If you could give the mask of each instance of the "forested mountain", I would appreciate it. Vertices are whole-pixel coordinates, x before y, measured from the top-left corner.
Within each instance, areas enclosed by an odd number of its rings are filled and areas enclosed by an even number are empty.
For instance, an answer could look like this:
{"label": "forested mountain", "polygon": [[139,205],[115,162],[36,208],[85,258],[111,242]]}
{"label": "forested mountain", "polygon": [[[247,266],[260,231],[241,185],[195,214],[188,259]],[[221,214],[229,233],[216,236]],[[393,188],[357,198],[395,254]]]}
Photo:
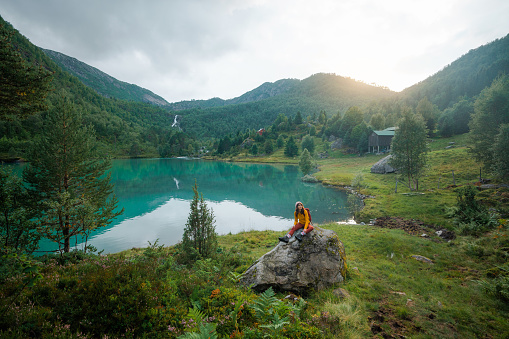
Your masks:
{"label": "forested mountain", "polygon": [[282,79],[273,83],[267,82],[256,88],[236,98],[225,100],[218,97],[206,100],[194,100],[177,102],[169,104],[167,107],[173,110],[180,110],[193,109],[197,108],[202,109],[245,103],[263,100],[272,97],[282,94],[297,85],[300,81],[296,79]]}
{"label": "forested mountain", "polygon": [[[114,156],[137,156],[142,154],[156,156],[175,156],[188,154],[188,147],[195,142],[179,130],[171,128],[175,116],[167,110],[150,104],[111,98],[105,98],[84,84],[80,79],[61,68],[39,48],[31,43],[8,23],[0,17],[0,26],[5,27],[4,34],[12,34],[10,41],[13,50],[17,51],[30,64],[40,65],[53,73],[51,85],[53,89],[48,98],[50,108],[61,91],[65,90],[83,114],[84,123],[93,126],[102,149],[103,154]],[[39,135],[44,125],[46,112],[40,112],[24,120],[0,121],[0,152],[3,158],[23,157],[32,139]]]}
{"label": "forested mountain", "polygon": [[503,38],[494,41],[480,47],[472,50],[445,67],[440,71],[424,80],[408,88],[401,92],[401,97],[414,106],[421,98],[426,97],[441,110],[450,107],[464,96],[471,98],[477,95],[486,87],[490,86],[494,79],[503,74],[509,74],[509,34]]}
{"label": "forested mountain", "polygon": [[46,49],[42,49],[54,62],[62,68],[78,78],[86,85],[94,90],[101,95],[106,97],[153,104],[159,106],[163,106],[169,104],[166,100],[148,90],[135,85],[120,81],[103,72],[76,59],[65,55],[61,53]]}
{"label": "forested mountain", "polygon": [[210,137],[217,137],[240,130],[265,127],[272,123],[280,113],[293,118],[299,111],[304,118],[317,114],[324,110],[329,117],[338,112],[343,113],[352,106],[367,107],[370,103],[394,98],[396,93],[381,87],[376,87],[357,81],[332,74],[319,73],[303,80],[293,80],[287,90],[263,100],[248,102],[248,103],[203,109],[196,108],[177,112],[183,117],[181,125],[186,130],[195,134]]}
{"label": "forested mountain", "polygon": [[[431,127],[437,126],[442,136],[468,132],[468,122],[472,113],[475,97],[499,75],[509,73],[509,35],[471,51],[432,76],[399,93],[333,74],[318,73],[303,80],[293,79],[283,79],[272,83],[268,82],[236,98],[230,99],[213,98],[208,100],[196,100],[167,103],[161,97],[137,86],[121,82],[102,72],[75,59],[56,52],[39,49],[15,30],[13,43],[27,61],[41,65],[54,72],[53,86],[56,92],[65,88],[83,110],[85,122],[93,125],[106,153],[116,155],[133,155],[146,154],[164,156],[189,155],[197,151],[205,140],[223,138],[228,135],[272,126],[282,114],[291,120],[297,116],[304,121],[313,121],[322,114],[327,118],[323,130],[331,134],[340,128],[342,116],[352,107],[361,115],[366,126],[379,129],[396,125],[406,105],[416,112],[427,106],[426,100],[433,106],[425,109]],[[22,153],[28,142],[39,133],[45,113],[40,113],[25,120],[0,122],[0,153]],[[177,114],[181,130],[171,127]],[[12,27],[0,18],[0,23]],[[50,103],[55,99],[50,95]]]}

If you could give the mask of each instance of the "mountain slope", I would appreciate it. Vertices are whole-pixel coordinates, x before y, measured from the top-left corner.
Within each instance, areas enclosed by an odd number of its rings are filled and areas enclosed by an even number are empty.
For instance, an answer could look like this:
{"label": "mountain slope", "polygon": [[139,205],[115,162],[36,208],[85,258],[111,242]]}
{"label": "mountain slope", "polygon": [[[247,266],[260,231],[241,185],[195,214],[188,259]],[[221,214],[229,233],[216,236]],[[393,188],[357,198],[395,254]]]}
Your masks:
{"label": "mountain slope", "polygon": [[164,106],[169,104],[166,100],[148,90],[135,85],[120,81],[103,72],[76,59],[52,50],[42,49],[52,60],[62,68],[80,79],[86,85],[91,88],[104,97],[148,103],[160,106]]}
{"label": "mountain slope", "polygon": [[[32,64],[40,65],[53,73],[52,86],[54,90],[49,94],[48,99],[50,106],[54,104],[56,97],[65,92],[73,101],[78,109],[83,112],[84,123],[94,127],[102,154],[115,157],[147,155],[154,156],[174,156],[187,155],[189,144],[195,142],[186,135],[178,130],[171,127],[174,120],[174,115],[164,108],[149,104],[140,102],[106,98],[84,84],[80,79],[63,69],[39,48],[31,43],[0,16],[0,25],[6,27],[8,34],[12,34],[12,43],[15,50],[19,52],[26,61]],[[0,121],[0,153],[13,153],[12,157],[23,157],[32,139],[41,134],[47,112],[41,112],[19,121]]]}
{"label": "mountain slope", "polygon": [[401,92],[401,96],[412,103],[416,102],[425,96],[432,102],[437,105],[440,109],[444,109],[459,101],[460,97],[465,96],[472,98],[477,95],[486,87],[490,85],[497,76],[504,74],[509,74],[509,34],[504,37],[470,51],[442,69],[442,70],[422,81],[408,88]]}
{"label": "mountain slope", "polygon": [[384,88],[371,86],[364,83],[332,74],[319,73],[303,80],[291,80],[287,89],[278,94],[262,100],[233,105],[228,105],[204,109],[200,108],[179,111],[178,115],[182,115],[181,125],[184,130],[193,134],[210,137],[220,137],[227,134],[248,129],[257,129],[271,125],[280,113],[293,117],[299,111],[304,118],[324,111],[330,116],[338,112],[344,113],[351,106],[365,107],[372,102],[394,98],[396,93]]}
{"label": "mountain slope", "polygon": [[191,109],[204,109],[239,104],[253,102],[267,99],[284,93],[292,88],[300,82],[300,80],[294,79],[282,79],[273,83],[267,82],[256,88],[236,98],[225,100],[216,97],[208,100],[195,100],[176,102],[166,106],[172,110],[177,111]]}

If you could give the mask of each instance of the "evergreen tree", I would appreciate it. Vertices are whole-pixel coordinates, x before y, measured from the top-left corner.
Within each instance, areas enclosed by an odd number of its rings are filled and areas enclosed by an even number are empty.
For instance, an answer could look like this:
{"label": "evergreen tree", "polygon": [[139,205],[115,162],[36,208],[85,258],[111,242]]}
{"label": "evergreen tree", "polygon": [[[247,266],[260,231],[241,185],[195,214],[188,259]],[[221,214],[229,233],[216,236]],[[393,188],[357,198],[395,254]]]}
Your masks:
{"label": "evergreen tree", "polygon": [[251,148],[251,152],[253,155],[257,155],[258,153],[258,146],[255,142]]}
{"label": "evergreen tree", "polygon": [[316,136],[316,127],[313,125],[312,125],[309,130],[309,135],[312,136]]}
{"label": "evergreen tree", "polygon": [[4,169],[0,167],[0,245],[3,249],[19,253],[31,253],[37,249],[40,237],[36,229],[36,225],[33,221],[34,214],[28,203],[29,197],[25,187],[24,187],[20,178]]}
{"label": "evergreen tree", "polygon": [[315,150],[315,145],[313,137],[309,136],[311,135],[306,135],[303,139],[301,143],[301,148],[302,150],[307,149],[310,154],[313,154]]}
{"label": "evergreen tree", "polygon": [[94,147],[96,143],[93,129],[83,126],[81,114],[71,100],[62,93],[54,107],[49,112],[46,125],[41,139],[36,142],[29,156],[30,163],[23,173],[24,179],[28,185],[28,190],[38,214],[36,221],[41,234],[48,239],[57,243],[64,252],[70,252],[70,238],[79,235],[88,236],[92,230],[108,225],[114,217],[119,215],[124,211],[116,212],[117,200],[113,193],[113,186],[110,182],[110,174],[105,175],[110,166],[110,162],[99,160],[95,157]]}
{"label": "evergreen tree", "polygon": [[433,135],[436,126],[437,108],[429,101],[427,97],[425,97],[419,101],[416,108],[416,113],[421,115],[424,119],[429,136]]}
{"label": "evergreen tree", "polygon": [[393,138],[391,147],[393,156],[391,160],[391,165],[395,168],[402,174],[407,176],[409,188],[418,190],[418,181],[424,170],[427,160],[427,143],[426,145],[427,133],[425,123],[421,115],[413,113],[408,109],[404,114],[400,122]]}
{"label": "evergreen tree", "polygon": [[209,210],[204,200],[203,195],[198,192],[198,186],[195,180],[195,184],[193,188],[194,196],[190,206],[190,213],[184,231],[182,242],[182,247],[185,257],[193,261],[197,259],[211,257],[217,248],[217,236],[215,232],[214,218],[213,211]]}
{"label": "evergreen tree", "polygon": [[378,113],[375,113],[371,118],[370,123],[371,127],[375,130],[383,130],[385,127],[385,118],[382,114]]}
{"label": "evergreen tree", "polygon": [[266,140],[265,144],[264,145],[264,152],[269,155],[273,153],[274,149],[272,140]]}
{"label": "evergreen tree", "polygon": [[471,151],[476,159],[484,164],[490,173],[495,171],[496,158],[493,147],[495,143],[495,139],[500,132],[501,124],[509,124],[509,76],[506,75],[495,80],[491,86],[483,90],[474,104],[474,113],[470,122],[470,140],[472,144]]}
{"label": "evergreen tree", "polygon": [[471,116],[474,112],[474,107],[472,102],[465,98],[454,104],[452,108],[447,108],[442,114],[438,120],[438,127],[441,136],[448,137],[453,135],[457,135],[469,132],[469,126],[468,126]]}
{"label": "evergreen tree", "polygon": [[496,138],[493,146],[494,162],[494,169],[496,174],[500,177],[504,179],[509,179],[509,153],[507,149],[509,145],[509,124],[504,124],[500,126],[500,131]]}
{"label": "evergreen tree", "polygon": [[303,123],[303,119],[300,111],[298,111],[294,119],[294,123],[295,125],[299,125]]}
{"label": "evergreen tree", "polygon": [[27,63],[13,45],[12,40],[15,31],[10,27],[0,21],[0,120],[11,119],[15,117],[25,117],[40,111],[47,109],[46,97],[50,90],[50,85],[52,78],[52,73],[40,66]]}
{"label": "evergreen tree", "polygon": [[283,135],[279,135],[279,136],[276,141],[277,148],[282,148],[285,144],[284,138]]}
{"label": "evergreen tree", "polygon": [[306,175],[310,173],[312,169],[312,165],[311,156],[308,150],[305,148],[302,153],[300,157],[299,164],[299,166],[303,174]]}
{"label": "evergreen tree", "polygon": [[294,140],[293,136],[290,136],[286,143],[285,149],[284,151],[284,155],[288,157],[292,157],[298,155],[298,147]]}

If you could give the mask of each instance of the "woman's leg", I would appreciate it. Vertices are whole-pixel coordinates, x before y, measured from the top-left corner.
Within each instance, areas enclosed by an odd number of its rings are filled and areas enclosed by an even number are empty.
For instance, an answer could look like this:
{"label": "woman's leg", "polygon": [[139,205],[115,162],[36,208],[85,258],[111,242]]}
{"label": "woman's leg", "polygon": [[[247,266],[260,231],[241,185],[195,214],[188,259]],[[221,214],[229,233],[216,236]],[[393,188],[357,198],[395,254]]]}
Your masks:
{"label": "woman's leg", "polygon": [[291,230],[289,232],[290,237],[293,236],[294,232],[299,229],[304,227],[305,226],[299,223],[297,223],[297,224],[293,226]]}
{"label": "woman's leg", "polygon": [[314,229],[312,225],[308,225],[308,227],[304,232],[307,234],[313,230]]}

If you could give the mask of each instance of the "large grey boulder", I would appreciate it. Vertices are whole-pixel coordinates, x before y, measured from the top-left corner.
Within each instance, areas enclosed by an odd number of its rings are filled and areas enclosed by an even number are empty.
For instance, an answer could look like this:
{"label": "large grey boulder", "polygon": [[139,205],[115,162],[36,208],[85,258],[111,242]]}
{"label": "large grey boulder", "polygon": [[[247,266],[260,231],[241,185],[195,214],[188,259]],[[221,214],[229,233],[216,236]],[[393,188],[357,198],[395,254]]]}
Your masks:
{"label": "large grey boulder", "polygon": [[257,291],[263,291],[271,287],[275,290],[288,291],[304,294],[311,289],[320,290],[343,281],[346,274],[346,258],[344,246],[334,231],[317,227],[303,238],[303,242],[298,242],[293,236],[289,243],[280,242],[275,248],[258,259],[242,276],[240,280],[241,284],[250,285]]}
{"label": "large grey boulder", "polygon": [[381,159],[371,167],[371,173],[382,174],[391,173],[395,172],[395,170],[391,165],[390,167],[389,163],[392,157],[392,155],[389,155]]}

